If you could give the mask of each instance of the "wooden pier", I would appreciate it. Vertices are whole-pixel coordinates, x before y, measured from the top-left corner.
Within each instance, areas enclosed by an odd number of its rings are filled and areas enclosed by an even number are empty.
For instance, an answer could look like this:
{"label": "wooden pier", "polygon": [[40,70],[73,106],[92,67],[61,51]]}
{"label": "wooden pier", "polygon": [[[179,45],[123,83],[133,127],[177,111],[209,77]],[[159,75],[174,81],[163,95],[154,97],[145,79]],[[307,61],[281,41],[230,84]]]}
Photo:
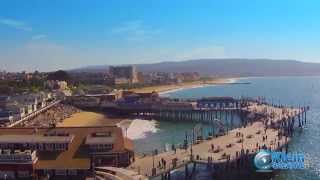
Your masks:
{"label": "wooden pier", "polygon": [[[170,99],[170,101],[165,103],[154,101],[156,102],[133,102],[135,103],[122,102],[117,104],[116,108],[109,109],[105,109],[106,112],[114,113],[117,115],[122,115],[130,117],[140,118],[147,119],[153,119],[173,121],[190,121],[206,123],[210,123],[217,119],[221,120],[232,121],[235,116],[239,116],[242,120],[246,120],[251,112],[248,111],[248,104],[253,101],[241,99],[235,99],[231,97],[208,97],[210,98],[194,99]],[[255,115],[259,115],[256,112]]]}
{"label": "wooden pier", "polygon": [[239,116],[243,122],[250,112],[244,109],[231,109],[224,108],[226,109],[203,109],[181,110],[162,110],[150,112],[143,112],[133,113],[132,116],[134,117],[146,119],[157,119],[165,121],[178,121],[176,122],[190,121],[202,123],[213,123],[211,122],[217,119],[227,121],[232,121],[234,120],[235,116]]}
{"label": "wooden pier", "polygon": [[[132,165],[128,169],[133,170],[143,175],[150,177],[162,177],[162,179],[170,179],[170,172],[175,169],[181,168],[185,166],[185,176],[188,177],[191,172],[188,172],[187,164],[191,164],[204,163],[213,167],[213,172],[215,173],[229,169],[246,169],[253,164],[248,159],[261,149],[278,150],[288,151],[288,143],[293,135],[293,131],[298,127],[302,130],[302,128],[307,122],[306,113],[308,109],[307,107],[299,108],[287,108],[252,102],[246,109],[250,113],[258,114],[253,121],[250,121],[243,127],[231,130],[223,135],[205,140],[191,142],[185,149],[174,149],[168,152],[157,153],[155,150],[151,155],[147,155],[143,157],[137,157]],[[198,119],[205,118],[203,114],[198,116]],[[182,116],[181,120],[185,117],[190,117],[190,114]],[[213,116],[216,117],[215,112]],[[180,116],[178,115],[178,120]]]}

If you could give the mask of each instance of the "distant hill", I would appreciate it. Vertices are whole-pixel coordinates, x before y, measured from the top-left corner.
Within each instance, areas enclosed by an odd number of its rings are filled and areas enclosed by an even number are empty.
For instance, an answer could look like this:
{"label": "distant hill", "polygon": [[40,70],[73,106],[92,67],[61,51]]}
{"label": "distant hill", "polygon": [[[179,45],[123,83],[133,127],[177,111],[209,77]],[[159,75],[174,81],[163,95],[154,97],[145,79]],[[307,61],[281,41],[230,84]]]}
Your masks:
{"label": "distant hill", "polygon": [[[315,75],[320,75],[320,63],[310,63],[302,62],[294,60],[281,60],[259,59],[197,59],[199,60],[176,61],[168,62],[164,62],[149,64],[136,64],[138,71],[145,72],[198,72],[202,75],[229,76],[292,76]],[[105,72],[108,68],[107,64],[100,66],[92,66],[79,69],[71,70],[78,72]]]}

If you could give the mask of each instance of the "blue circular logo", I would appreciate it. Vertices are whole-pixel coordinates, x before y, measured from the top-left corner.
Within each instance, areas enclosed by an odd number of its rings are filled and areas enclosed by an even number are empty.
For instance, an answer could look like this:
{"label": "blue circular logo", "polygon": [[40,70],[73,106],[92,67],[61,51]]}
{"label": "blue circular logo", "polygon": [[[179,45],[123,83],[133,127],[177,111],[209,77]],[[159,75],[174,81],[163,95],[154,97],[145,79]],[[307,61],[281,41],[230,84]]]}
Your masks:
{"label": "blue circular logo", "polygon": [[254,162],[255,167],[259,170],[263,170],[262,171],[266,170],[270,170],[272,166],[272,164],[271,153],[265,150],[261,150],[260,152],[255,155]]}

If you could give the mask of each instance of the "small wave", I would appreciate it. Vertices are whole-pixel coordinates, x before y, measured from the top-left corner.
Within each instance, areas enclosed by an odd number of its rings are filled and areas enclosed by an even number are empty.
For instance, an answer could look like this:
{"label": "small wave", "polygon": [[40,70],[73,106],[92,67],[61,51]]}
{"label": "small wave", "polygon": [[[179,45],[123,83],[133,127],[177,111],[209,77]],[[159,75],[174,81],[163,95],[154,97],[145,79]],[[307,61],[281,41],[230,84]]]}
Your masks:
{"label": "small wave", "polygon": [[[200,84],[202,85],[197,85],[177,88],[178,89],[173,89],[161,92],[158,94],[164,97],[166,97],[170,96],[170,94],[175,92],[180,91],[191,89],[200,88],[212,86],[216,86],[218,84]],[[226,84],[231,83],[231,84],[234,83],[238,82],[238,81],[246,78],[229,78],[231,79],[226,79]]]}
{"label": "small wave", "polygon": [[196,85],[188,87],[183,87],[179,88],[166,91],[160,92],[159,95],[164,96],[170,96],[170,93],[172,93],[185,90],[199,88],[211,86],[215,86],[214,85],[208,84],[205,84],[201,85]]}
{"label": "small wave", "polygon": [[164,96],[170,96],[168,94],[179,91],[186,89],[189,89],[187,88],[176,88],[178,89],[174,89],[165,91],[158,93],[159,95]]}

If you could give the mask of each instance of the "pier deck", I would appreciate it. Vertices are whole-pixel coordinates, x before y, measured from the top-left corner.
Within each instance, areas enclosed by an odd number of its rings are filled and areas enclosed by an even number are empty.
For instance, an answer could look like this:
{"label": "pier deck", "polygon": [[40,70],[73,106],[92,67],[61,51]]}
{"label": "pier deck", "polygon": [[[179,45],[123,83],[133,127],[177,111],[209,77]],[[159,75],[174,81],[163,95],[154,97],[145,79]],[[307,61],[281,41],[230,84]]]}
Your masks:
{"label": "pier deck", "polygon": [[[278,135],[279,131],[284,132],[284,129],[270,127],[271,122],[274,124],[281,124],[281,121],[288,121],[292,122],[292,118],[299,117],[299,126],[300,124],[300,113],[303,117],[303,110],[296,108],[281,108],[268,105],[259,105],[256,103],[252,103],[248,108],[249,111],[257,113],[264,114],[264,118],[257,119],[245,127],[234,129],[228,132],[225,135],[214,138],[210,140],[205,140],[192,146],[193,159],[195,160],[208,162],[208,157],[212,158],[212,163],[226,162],[229,158],[230,161],[236,160],[240,155],[241,151],[247,152],[252,155],[265,145],[266,147],[274,150],[287,144],[290,139],[288,135],[279,137]],[[186,149],[178,149],[175,151],[164,152],[154,156],[137,157],[134,163],[128,168],[146,176],[152,177],[167,173],[176,168],[190,162],[191,152],[191,148],[190,146]],[[166,167],[159,167],[159,162],[163,158],[166,162]],[[212,144],[215,150],[219,147],[220,151],[215,153],[212,149]],[[174,168],[172,163],[176,159],[176,165]],[[152,173],[153,166],[157,170]],[[226,146],[231,144],[231,148]],[[241,138],[244,141],[239,142]],[[269,128],[265,128],[267,124]],[[262,138],[267,136],[267,138]]]}

